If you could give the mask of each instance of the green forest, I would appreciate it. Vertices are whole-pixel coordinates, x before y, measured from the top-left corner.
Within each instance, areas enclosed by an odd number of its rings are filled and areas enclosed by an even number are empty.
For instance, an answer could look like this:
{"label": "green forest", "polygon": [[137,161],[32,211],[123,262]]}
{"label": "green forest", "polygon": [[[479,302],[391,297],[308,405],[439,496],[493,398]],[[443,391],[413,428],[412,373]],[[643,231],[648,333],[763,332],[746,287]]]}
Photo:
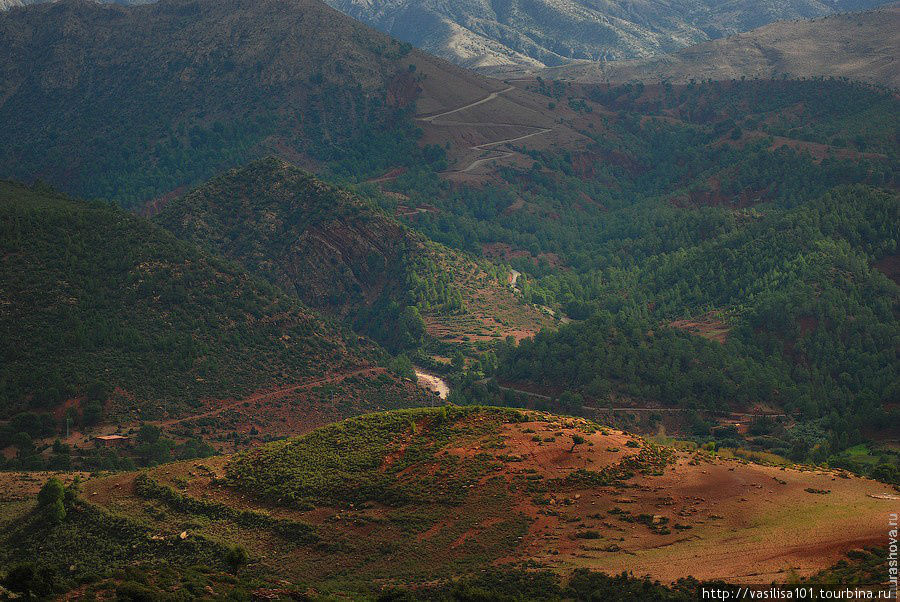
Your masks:
{"label": "green forest", "polygon": [[309,306],[345,320],[359,332],[372,337],[393,353],[414,350],[422,346],[424,329],[420,313],[453,313],[463,310],[463,302],[452,272],[442,268],[441,259],[449,250],[424,238],[368,199],[326,183],[306,171],[274,158],[265,158],[224,174],[170,203],[153,219],[176,235],[239,264]]}
{"label": "green forest", "polygon": [[[698,25],[712,0],[672,2],[390,0],[375,19],[357,0],[0,0],[0,600],[366,600],[371,602],[688,601],[704,598],[877,596],[890,586],[892,550],[884,535],[900,491],[900,103],[888,57],[900,23],[900,3],[876,0],[734,2],[713,30]],[[601,53],[588,62],[537,30],[561,27],[636,48],[649,40],[654,52],[623,62]],[[508,52],[511,37],[531,40],[544,54]],[[437,5],[451,5],[469,24],[441,20]],[[736,73],[731,80],[689,79],[694,73]]]}
{"label": "green forest", "polygon": [[[799,459],[822,460],[864,442],[881,426],[897,418],[898,285],[876,266],[896,260],[900,225],[896,187],[897,147],[887,132],[897,130],[898,101],[886,90],[852,82],[822,79],[646,85],[567,85],[539,80],[531,89],[580,114],[603,111],[602,127],[593,122],[581,132],[592,141],[580,152],[518,149],[532,159],[531,167],[498,167],[499,186],[451,185],[441,174],[448,166],[443,148],[417,146],[411,106],[393,115],[397,128],[364,127],[341,143],[318,147],[322,181],[277,159],[261,160],[218,177],[166,206],[154,221],[204,249],[184,270],[171,271],[169,259],[125,265],[127,257],[189,251],[147,224],[127,221],[129,227],[152,230],[161,247],[123,251],[136,237],[106,240],[104,261],[86,258],[82,234],[99,244],[98,218],[122,224],[123,215],[103,204],[79,204],[78,237],[49,229],[43,234],[67,244],[41,247],[43,266],[59,260],[68,268],[53,282],[64,298],[70,270],[82,268],[75,306],[41,297],[60,333],[30,348],[36,358],[50,358],[57,340],[75,352],[41,370],[18,369],[32,359],[18,357],[6,366],[1,390],[22,409],[91,385],[112,390],[120,376],[136,391],[159,399],[161,386],[182,400],[204,394],[210,374],[224,374],[217,387],[228,391],[245,389],[252,380],[230,364],[231,352],[268,358],[262,364],[304,370],[300,356],[342,345],[327,337],[293,337],[289,349],[265,347],[282,331],[240,330],[295,297],[336,317],[403,358],[394,363],[409,375],[406,356],[423,357],[423,348],[453,350],[428,339],[422,315],[465,312],[462,296],[440,260],[443,245],[480,257],[486,244],[501,243],[518,252],[507,262],[522,273],[517,285],[523,304],[550,307],[572,323],[516,345],[502,342],[478,363],[484,375],[544,387],[565,400],[550,408],[577,413],[582,404],[657,403],[715,413],[760,407],[786,412],[802,426],[766,441],[766,448]],[[145,293],[162,288],[151,302],[161,318],[137,329],[106,319],[109,279],[96,282],[106,272],[127,274],[129,286],[114,289],[116,303],[148,303]],[[5,206],[4,243],[10,250],[36,244],[33,207]],[[125,351],[122,375],[99,375],[88,368],[110,343]],[[216,316],[234,314],[227,347],[211,351]],[[12,294],[26,296],[48,285],[51,271],[33,271]],[[394,219],[399,194],[411,205],[435,208]],[[405,168],[377,186],[365,180],[388,166]],[[223,255],[268,283],[244,275],[206,253]],[[179,371],[189,387],[145,375]],[[212,301],[225,283],[244,287],[225,301]],[[58,201],[41,214],[75,211]],[[153,363],[142,357],[175,349]],[[9,315],[8,320],[26,324],[34,317]],[[337,245],[340,255],[319,255]],[[710,430],[698,422],[698,437]],[[20,327],[11,338],[28,336]],[[464,368],[459,358],[449,370]]]}
{"label": "green forest", "polygon": [[6,418],[21,410],[54,408],[65,399],[88,392],[92,398],[104,401],[113,394],[127,408],[138,398],[141,418],[151,419],[199,405],[204,398],[237,396],[288,378],[321,374],[325,369],[358,366],[380,358],[380,350],[355,337],[346,337],[340,326],[323,320],[308,308],[235,265],[179,240],[162,228],[107,204],[72,200],[57,193],[5,183],[0,186],[0,248],[2,255],[0,325],[5,343],[0,368],[0,405]]}
{"label": "green forest", "polygon": [[[505,187],[450,187],[428,168],[403,173],[390,187],[443,211],[414,216],[413,225],[436,240],[479,254],[486,243],[501,242],[528,252],[510,263],[525,274],[520,279],[524,302],[551,305],[575,321],[515,346],[504,343],[496,350],[498,378],[544,386],[556,396],[569,391],[555,409],[578,411],[580,403],[602,406],[616,400],[639,404],[662,404],[721,413],[759,406],[786,411],[803,425],[766,441],[766,447],[799,460],[821,460],[866,440],[875,431],[897,420],[899,331],[897,317],[900,287],[876,266],[895,260],[900,236],[900,206],[896,191],[897,144],[898,102],[890,92],[866,85],[832,80],[708,82],[679,86],[571,86],[540,81],[534,88],[559,103],[612,110],[603,132],[586,130],[595,143],[586,153],[528,151],[535,161],[530,169],[502,169]],[[721,340],[709,340],[680,325],[691,322],[715,326]],[[456,399],[500,394],[481,387],[462,389]],[[820,147],[775,144],[776,137],[825,146],[825,156],[811,154]],[[517,198],[524,200],[528,211],[507,212]],[[699,422],[697,434],[709,436],[709,425]]]}

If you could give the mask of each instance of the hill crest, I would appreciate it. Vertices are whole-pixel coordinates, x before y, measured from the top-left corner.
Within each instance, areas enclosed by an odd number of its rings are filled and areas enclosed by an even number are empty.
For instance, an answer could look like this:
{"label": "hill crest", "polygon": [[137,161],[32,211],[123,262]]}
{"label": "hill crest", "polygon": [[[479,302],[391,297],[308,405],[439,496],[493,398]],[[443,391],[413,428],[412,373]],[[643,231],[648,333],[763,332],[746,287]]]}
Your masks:
{"label": "hill crest", "polygon": [[[838,560],[845,550],[882,539],[885,485],[828,471],[751,464],[700,450],[674,450],[585,420],[502,408],[450,407],[371,414],[328,426],[298,438],[273,443],[238,456],[170,465],[136,476],[133,472],[89,481],[84,487],[92,502],[139,520],[146,531],[173,541],[188,523],[187,538],[226,546],[237,539],[246,546],[255,568],[274,572],[283,583],[314,582],[327,591],[368,591],[373,580],[387,579],[413,586],[483,570],[488,565],[503,569],[526,561],[565,575],[575,569],[630,570],[669,582],[684,575],[735,582],[784,581],[789,574],[810,575]],[[770,548],[775,537],[786,551],[774,558]],[[148,505],[165,509],[149,519]]]}

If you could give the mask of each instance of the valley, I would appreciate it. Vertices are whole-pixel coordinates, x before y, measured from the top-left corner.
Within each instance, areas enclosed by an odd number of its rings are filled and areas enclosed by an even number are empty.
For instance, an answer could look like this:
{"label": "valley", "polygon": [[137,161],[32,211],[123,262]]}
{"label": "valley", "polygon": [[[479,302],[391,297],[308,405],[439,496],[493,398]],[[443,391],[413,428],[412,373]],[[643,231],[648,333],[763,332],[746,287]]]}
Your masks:
{"label": "valley", "polygon": [[886,521],[900,500],[900,291],[896,268],[900,235],[900,96],[896,93],[897,7],[877,0],[689,2],[375,2],[300,0],[162,0],[145,4],[62,1],[0,3],[0,403],[0,599],[68,600],[553,601],[687,602],[766,583],[776,593],[817,586],[882,589],[889,585]]}

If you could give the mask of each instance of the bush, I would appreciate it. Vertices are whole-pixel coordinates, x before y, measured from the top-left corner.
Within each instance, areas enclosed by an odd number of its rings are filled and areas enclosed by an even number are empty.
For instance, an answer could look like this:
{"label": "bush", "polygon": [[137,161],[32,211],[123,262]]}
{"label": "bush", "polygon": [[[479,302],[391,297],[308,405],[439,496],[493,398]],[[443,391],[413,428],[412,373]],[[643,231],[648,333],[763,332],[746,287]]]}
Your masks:
{"label": "bush", "polygon": [[25,563],[13,567],[2,582],[3,586],[12,591],[40,599],[48,597],[56,591],[58,586],[58,578],[55,572],[48,567],[37,566],[32,563]]}
{"label": "bush", "polygon": [[225,556],[225,562],[229,567],[233,574],[237,574],[240,568],[246,564],[248,560],[248,554],[245,548],[241,546],[235,546],[228,550]]}
{"label": "bush", "polygon": [[45,484],[38,493],[38,511],[46,520],[52,524],[58,524],[65,518],[66,514],[65,508],[63,502],[65,494],[65,489],[62,483],[59,479],[52,477]]}

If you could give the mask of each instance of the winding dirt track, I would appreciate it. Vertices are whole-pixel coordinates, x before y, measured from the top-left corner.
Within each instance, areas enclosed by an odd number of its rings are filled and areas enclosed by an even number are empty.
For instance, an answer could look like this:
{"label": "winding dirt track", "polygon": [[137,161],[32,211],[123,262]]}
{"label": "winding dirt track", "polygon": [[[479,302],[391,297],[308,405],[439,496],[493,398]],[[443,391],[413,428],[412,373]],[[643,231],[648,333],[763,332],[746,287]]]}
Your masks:
{"label": "winding dirt track", "polygon": [[435,119],[468,109],[491,101],[495,99],[500,95],[515,89],[514,85],[503,90],[491,93],[487,97],[455,109],[441,113],[435,115],[417,118],[417,121],[433,123]]}
{"label": "winding dirt track", "polygon": [[188,421],[215,416],[245,404],[278,398],[285,395],[317,386],[339,382],[348,378],[365,374],[369,374],[382,370],[378,368],[367,368],[347,373],[335,375],[300,384],[284,387],[270,391],[255,394],[245,398],[215,408],[205,412],[184,417],[154,422],[156,426],[166,427]]}
{"label": "winding dirt track", "polygon": [[[469,147],[470,150],[483,152],[490,151],[492,147],[498,146],[518,141],[553,131],[552,128],[546,128],[521,124],[490,122],[469,122],[445,120],[441,118],[493,101],[501,95],[516,89],[513,85],[503,90],[491,93],[484,98],[455,109],[434,115],[415,118],[416,120],[438,126],[512,127],[534,129],[535,131],[527,134]],[[512,156],[513,152],[503,151],[495,151],[493,155],[476,159],[463,168],[449,171],[468,173],[487,162]]]}

